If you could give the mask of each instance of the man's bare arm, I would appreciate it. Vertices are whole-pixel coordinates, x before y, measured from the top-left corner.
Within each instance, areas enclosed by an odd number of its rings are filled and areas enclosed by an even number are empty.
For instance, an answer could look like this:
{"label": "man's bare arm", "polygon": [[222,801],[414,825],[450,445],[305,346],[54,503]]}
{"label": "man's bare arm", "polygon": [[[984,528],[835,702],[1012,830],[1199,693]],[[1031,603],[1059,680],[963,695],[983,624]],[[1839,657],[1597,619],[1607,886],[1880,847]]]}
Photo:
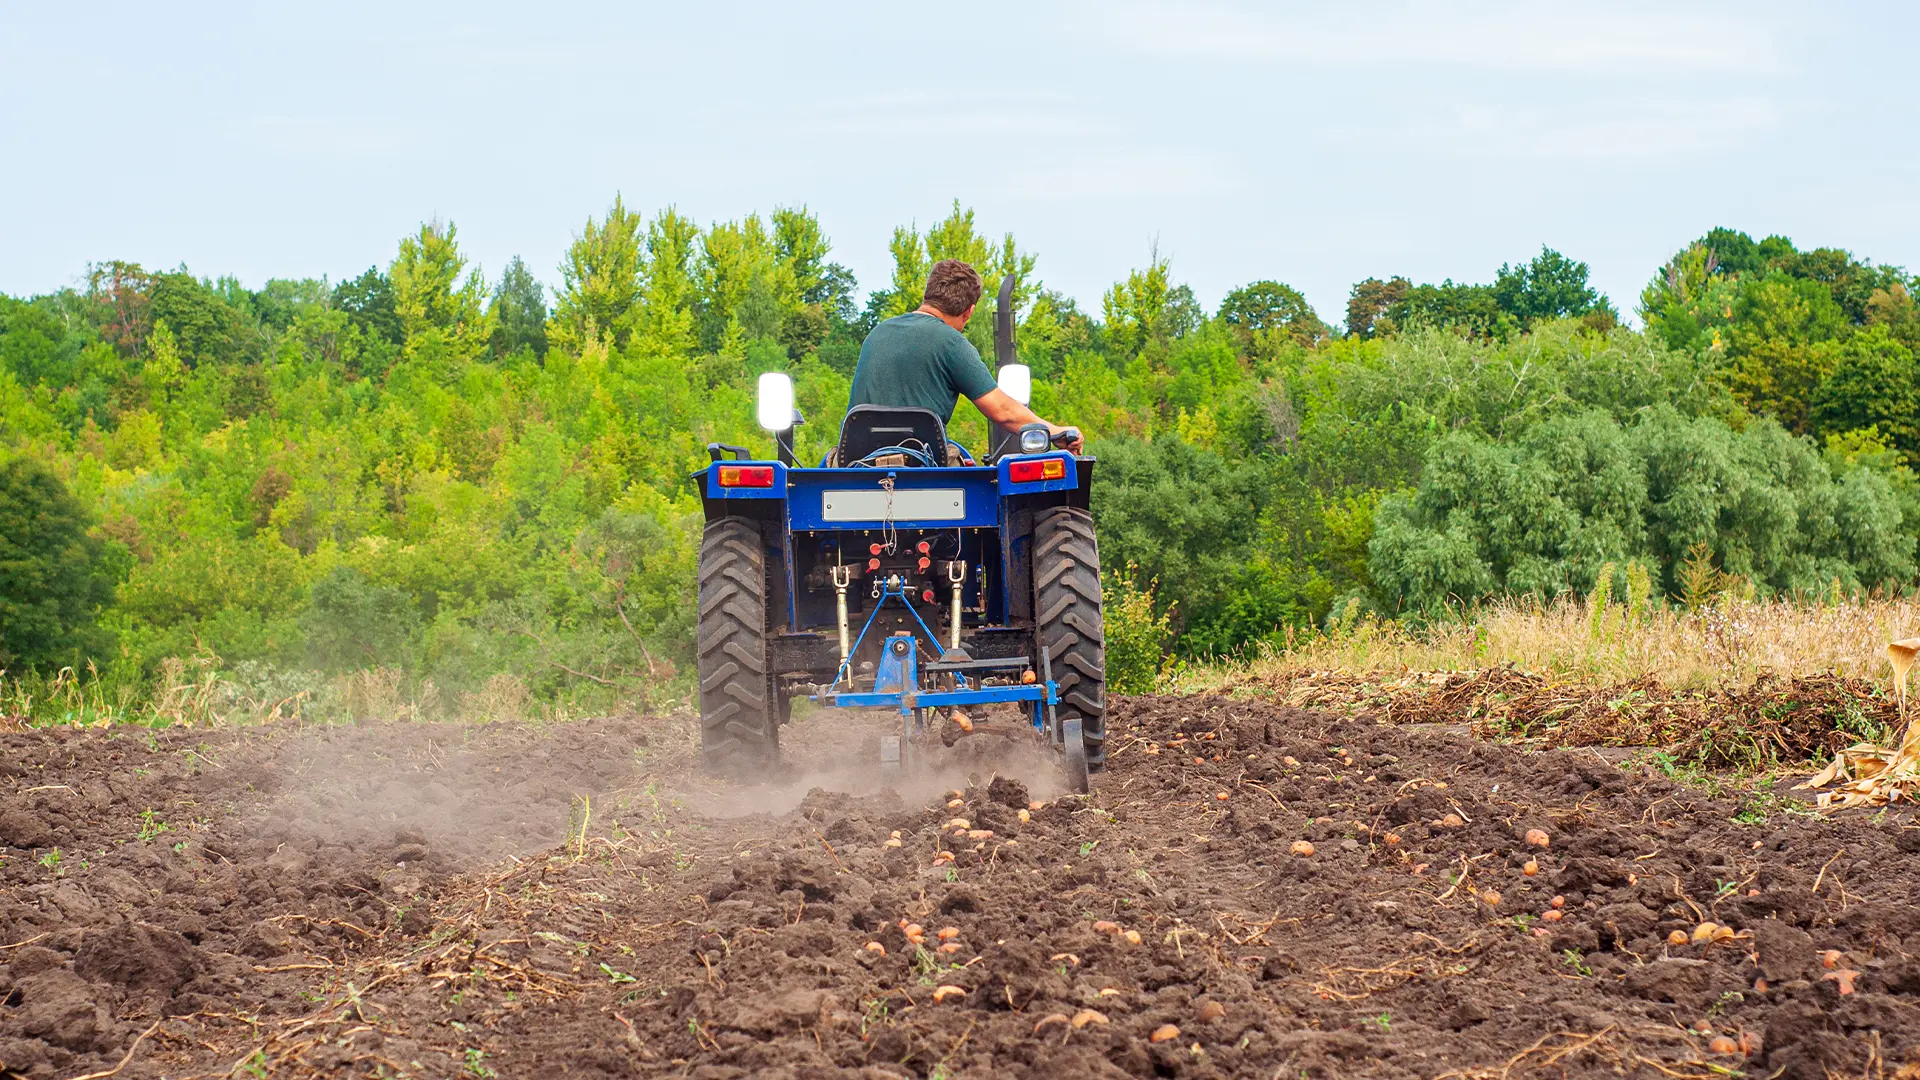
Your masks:
{"label": "man's bare arm", "polygon": [[[996,387],[973,401],[991,423],[1007,431],[1017,433],[1023,426],[1034,423],[1042,423],[1048,427],[1050,434],[1056,434],[1069,429],[1044,420],[1027,407]],[[1081,439],[1075,438],[1067,444],[1067,449],[1075,453],[1081,452],[1082,444]]]}

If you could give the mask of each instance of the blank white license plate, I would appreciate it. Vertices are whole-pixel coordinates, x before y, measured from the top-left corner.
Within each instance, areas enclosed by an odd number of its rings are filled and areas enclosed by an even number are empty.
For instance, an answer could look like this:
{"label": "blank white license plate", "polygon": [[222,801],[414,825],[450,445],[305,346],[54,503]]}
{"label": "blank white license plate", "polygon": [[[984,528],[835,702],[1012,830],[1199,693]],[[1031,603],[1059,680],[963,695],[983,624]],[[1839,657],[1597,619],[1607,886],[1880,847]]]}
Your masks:
{"label": "blank white license plate", "polygon": [[856,489],[852,490],[828,490],[823,493],[822,520],[832,522],[871,521],[931,521],[960,520],[965,517],[965,489],[920,489],[889,491],[881,489]]}

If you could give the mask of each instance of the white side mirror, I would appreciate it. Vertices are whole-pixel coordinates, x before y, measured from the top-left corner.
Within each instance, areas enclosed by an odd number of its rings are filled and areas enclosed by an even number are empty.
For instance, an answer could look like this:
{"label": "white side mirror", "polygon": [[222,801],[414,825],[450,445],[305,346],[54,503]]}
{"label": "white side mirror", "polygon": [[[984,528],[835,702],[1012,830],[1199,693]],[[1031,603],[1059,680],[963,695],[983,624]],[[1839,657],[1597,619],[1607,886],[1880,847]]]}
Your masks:
{"label": "white side mirror", "polygon": [[1027,365],[1015,363],[1002,366],[998,369],[997,380],[998,388],[1022,405],[1030,405],[1032,392],[1032,382],[1030,369]]}
{"label": "white side mirror", "polygon": [[786,373],[768,372],[760,375],[758,381],[757,412],[758,423],[765,430],[775,433],[783,432],[793,427],[795,398],[792,380]]}

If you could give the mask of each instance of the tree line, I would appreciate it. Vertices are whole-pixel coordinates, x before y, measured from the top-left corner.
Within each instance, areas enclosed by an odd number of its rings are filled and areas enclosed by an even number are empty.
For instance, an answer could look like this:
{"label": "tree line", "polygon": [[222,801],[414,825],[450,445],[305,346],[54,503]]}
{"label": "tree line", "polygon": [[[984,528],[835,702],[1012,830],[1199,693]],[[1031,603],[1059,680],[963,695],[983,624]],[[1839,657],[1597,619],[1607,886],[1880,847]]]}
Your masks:
{"label": "tree line", "polygon": [[[1920,424],[1913,355],[1920,328],[1908,274],[1837,251],[1715,228],[1653,270],[1630,330],[1579,261],[1546,248],[1474,285],[1379,276],[1356,284],[1336,325],[1278,279],[1243,285],[1208,312],[1156,252],[1105,291],[1095,311],[1046,286],[1042,261],[956,203],[930,227],[894,230],[890,278],[864,294],[811,213],[798,207],[702,225],[669,208],[642,215],[618,200],[580,228],[549,291],[517,257],[490,280],[463,255],[453,223],[427,222],[356,278],[241,282],[114,261],[90,267],[83,285],[0,301],[0,665],[15,674],[87,667],[135,694],[168,658],[201,656],[264,694],[376,665],[455,687],[509,671],[547,698],[674,697],[688,678],[699,505],[688,477],[711,440],[757,445],[750,388],[762,370],[791,371],[805,416],[798,451],[817,457],[834,441],[861,339],[878,320],[913,309],[932,261],[963,257],[981,270],[988,294],[968,333],[986,350],[999,279],[1014,273],[1019,352],[1035,371],[1035,408],[1084,427],[1101,462],[1094,506],[1112,589],[1173,634],[1177,652],[1216,655],[1369,610],[1389,617],[1438,618],[1492,595],[1586,592],[1605,576],[1638,574],[1676,601],[1706,565],[1726,587],[1794,597],[1905,589],[1914,584]],[[953,436],[980,447],[985,423],[962,409]]]}

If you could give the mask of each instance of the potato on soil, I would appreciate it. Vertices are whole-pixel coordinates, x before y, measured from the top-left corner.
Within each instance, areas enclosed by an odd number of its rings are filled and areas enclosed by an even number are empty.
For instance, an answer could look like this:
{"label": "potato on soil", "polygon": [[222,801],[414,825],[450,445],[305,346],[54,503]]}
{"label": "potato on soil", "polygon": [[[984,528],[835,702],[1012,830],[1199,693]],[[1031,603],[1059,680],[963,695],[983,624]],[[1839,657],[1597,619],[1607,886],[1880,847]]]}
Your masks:
{"label": "potato on soil", "polygon": [[1092,929],[1096,932],[1116,935],[1120,933],[1122,928],[1118,923],[1108,920],[1097,920],[1092,925]]}
{"label": "potato on soil", "polygon": [[1741,1053],[1741,1047],[1737,1041],[1729,1037],[1723,1035],[1715,1037],[1709,1041],[1708,1048],[1711,1053],[1722,1055],[1733,1055]]}
{"label": "potato on soil", "polygon": [[1223,1018],[1226,1014],[1225,1006],[1216,1001],[1208,1000],[1201,1004],[1196,1013],[1196,1019],[1203,1023]]}
{"label": "potato on soil", "polygon": [[1065,1025],[1070,1023],[1070,1019],[1065,1013],[1052,1013],[1036,1022],[1032,1031],[1037,1035],[1046,1027],[1058,1024]]}
{"label": "potato on soil", "polygon": [[1527,831],[1525,835],[1525,841],[1528,845],[1543,848],[1550,846],[1550,838],[1545,830],[1534,828]]}
{"label": "potato on soil", "polygon": [[1293,855],[1300,857],[1309,857],[1315,854],[1315,846],[1308,840],[1299,840],[1292,843],[1290,850]]}
{"label": "potato on soil", "polygon": [[1564,914],[1561,910],[1550,908],[1541,915],[1542,921],[1551,922],[1557,922],[1563,920]]}
{"label": "potato on soil", "polygon": [[1110,1022],[1106,1015],[1096,1010],[1090,1009],[1081,1009],[1071,1018],[1070,1023],[1074,1029],[1080,1029],[1092,1024],[1106,1025]]}
{"label": "potato on soil", "polygon": [[1165,1042],[1179,1037],[1180,1029],[1172,1024],[1163,1024],[1155,1029],[1149,1036],[1149,1041],[1155,1043]]}
{"label": "potato on soil", "polygon": [[1671,946],[1677,947],[1687,945],[1690,939],[1688,933],[1677,929],[1670,932],[1667,936],[1667,943]]}
{"label": "potato on soil", "polygon": [[950,999],[957,999],[965,996],[967,992],[964,988],[950,984],[946,984],[935,989],[932,995],[934,1003],[940,1003]]}
{"label": "potato on soil", "polygon": [[1131,945],[1139,945],[1143,939],[1137,930],[1128,929],[1122,933],[1121,938]]}
{"label": "potato on soil", "polygon": [[936,937],[940,940],[947,941],[960,937],[961,931],[956,927],[950,926],[940,928],[936,933]]}

